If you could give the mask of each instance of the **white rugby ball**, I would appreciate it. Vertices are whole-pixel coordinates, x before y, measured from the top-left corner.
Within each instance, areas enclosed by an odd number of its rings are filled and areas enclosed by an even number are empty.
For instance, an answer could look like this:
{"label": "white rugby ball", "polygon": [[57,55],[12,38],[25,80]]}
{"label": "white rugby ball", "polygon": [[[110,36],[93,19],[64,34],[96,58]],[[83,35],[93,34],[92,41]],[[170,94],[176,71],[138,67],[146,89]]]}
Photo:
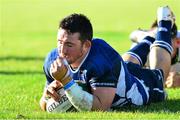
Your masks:
{"label": "white rugby ball", "polygon": [[51,98],[47,100],[46,107],[46,111],[49,112],[63,112],[72,111],[76,111],[76,110],[70,102],[67,97],[63,88],[61,88],[56,92],[62,97],[58,100],[60,101],[55,101],[55,100]]}

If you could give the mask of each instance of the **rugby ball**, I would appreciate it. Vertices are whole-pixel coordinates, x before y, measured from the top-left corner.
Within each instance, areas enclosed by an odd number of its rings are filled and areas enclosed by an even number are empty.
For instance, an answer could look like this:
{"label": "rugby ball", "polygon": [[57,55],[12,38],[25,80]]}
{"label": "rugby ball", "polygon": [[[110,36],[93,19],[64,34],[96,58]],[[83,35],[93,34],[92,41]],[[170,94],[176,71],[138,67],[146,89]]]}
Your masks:
{"label": "rugby ball", "polygon": [[76,110],[70,102],[67,97],[63,88],[59,88],[61,89],[57,90],[57,93],[62,97],[58,100],[60,101],[55,101],[55,100],[51,98],[47,100],[46,107],[46,111],[51,113],[52,112],[65,112],[72,111],[76,111]]}

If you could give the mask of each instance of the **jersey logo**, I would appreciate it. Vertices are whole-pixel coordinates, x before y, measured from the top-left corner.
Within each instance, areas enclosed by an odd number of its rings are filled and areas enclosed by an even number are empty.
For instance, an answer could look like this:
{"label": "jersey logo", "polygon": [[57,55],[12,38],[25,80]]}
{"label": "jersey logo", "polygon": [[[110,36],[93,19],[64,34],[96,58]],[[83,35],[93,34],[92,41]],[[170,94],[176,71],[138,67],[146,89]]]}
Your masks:
{"label": "jersey logo", "polygon": [[86,83],[87,75],[86,77],[87,71],[88,70],[80,70],[78,77],[78,79],[75,79],[76,82],[81,83]]}

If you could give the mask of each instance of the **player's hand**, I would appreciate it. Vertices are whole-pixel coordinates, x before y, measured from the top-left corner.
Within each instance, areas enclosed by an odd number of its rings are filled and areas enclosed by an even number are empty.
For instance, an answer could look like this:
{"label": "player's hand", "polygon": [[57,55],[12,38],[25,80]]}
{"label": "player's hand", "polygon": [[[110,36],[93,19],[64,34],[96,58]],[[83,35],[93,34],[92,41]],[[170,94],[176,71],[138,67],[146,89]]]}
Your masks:
{"label": "player's hand", "polygon": [[65,85],[72,79],[70,75],[70,71],[69,71],[67,66],[65,64],[65,60],[64,62],[62,58],[58,58],[51,64],[50,71],[51,75],[54,79],[59,81],[64,85]]}
{"label": "player's hand", "polygon": [[166,87],[170,88],[171,87],[179,87],[180,85],[180,74],[177,72],[170,72],[168,77],[165,83]]}
{"label": "player's hand", "polygon": [[59,100],[61,96],[57,93],[57,90],[62,87],[62,84],[58,81],[54,80],[51,84],[49,84],[45,92],[46,96],[53,98],[56,102],[57,101]]}
{"label": "player's hand", "polygon": [[68,68],[64,65],[63,60],[62,58],[57,58],[51,65],[50,70],[52,77],[57,80],[61,81],[65,76],[68,70]]}

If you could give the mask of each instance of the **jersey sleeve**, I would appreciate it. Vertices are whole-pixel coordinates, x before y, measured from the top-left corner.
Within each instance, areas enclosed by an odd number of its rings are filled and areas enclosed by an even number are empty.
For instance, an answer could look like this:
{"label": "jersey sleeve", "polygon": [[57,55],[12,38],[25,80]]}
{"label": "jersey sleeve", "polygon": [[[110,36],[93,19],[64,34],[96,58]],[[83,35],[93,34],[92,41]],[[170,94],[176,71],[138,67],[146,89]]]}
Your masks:
{"label": "jersey sleeve", "polygon": [[44,62],[43,69],[45,75],[47,82],[46,80],[47,84],[47,85],[51,83],[54,79],[51,77],[50,72],[50,67],[54,60],[56,60],[56,59],[58,56],[57,49],[53,49],[46,57]]}
{"label": "jersey sleeve", "polygon": [[120,64],[122,63],[118,62],[112,66],[108,66],[108,64],[106,67],[106,65],[102,67],[100,67],[97,65],[96,65],[92,68],[94,69],[93,72],[90,73],[92,77],[91,78],[89,81],[90,85],[92,88],[101,87],[111,87],[116,88],[119,77],[121,66]]}
{"label": "jersey sleeve", "polygon": [[88,70],[89,72],[89,82],[92,88],[93,87],[114,87],[114,89],[117,85],[121,68],[121,63],[122,59],[118,53],[108,44],[103,40],[101,39],[93,39],[92,42],[92,46],[90,52],[88,56],[87,61],[88,66],[89,66],[89,63],[92,68]]}

